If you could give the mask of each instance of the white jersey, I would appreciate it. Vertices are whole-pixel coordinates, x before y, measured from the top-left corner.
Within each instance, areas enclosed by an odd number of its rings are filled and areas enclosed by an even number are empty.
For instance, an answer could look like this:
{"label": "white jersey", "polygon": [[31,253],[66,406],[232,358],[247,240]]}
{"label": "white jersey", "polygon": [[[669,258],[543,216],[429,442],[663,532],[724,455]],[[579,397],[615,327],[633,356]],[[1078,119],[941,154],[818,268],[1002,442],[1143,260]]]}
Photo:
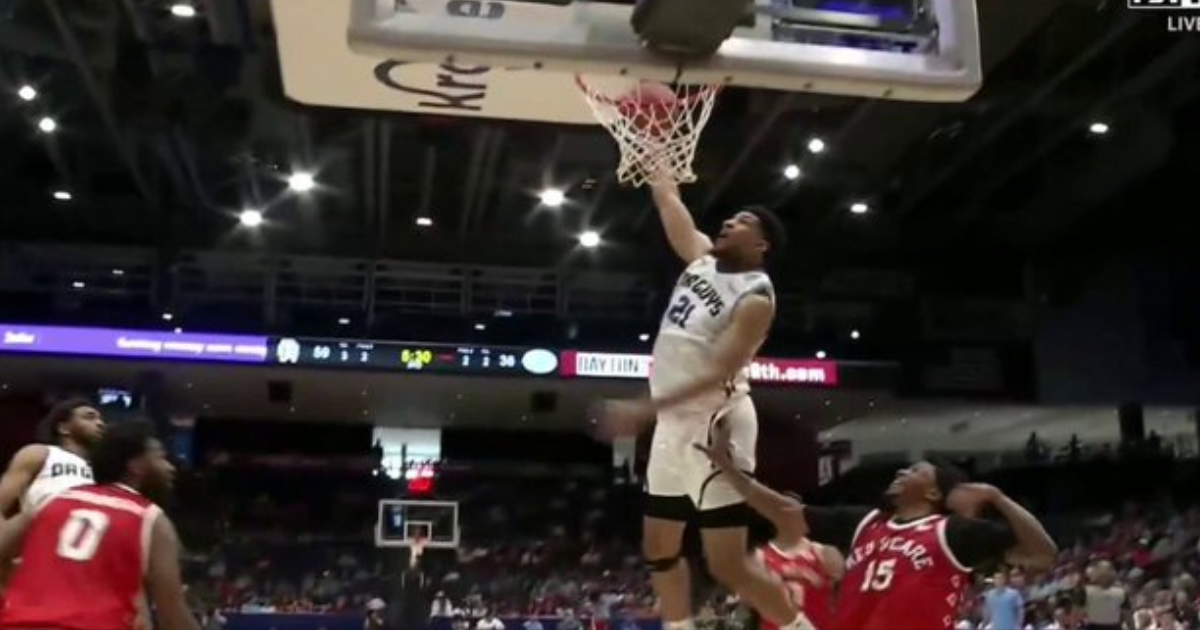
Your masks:
{"label": "white jersey", "polygon": [[76,454],[57,446],[48,445],[46,460],[26,491],[22,499],[23,510],[38,506],[47,500],[72,488],[94,483],[92,470],[88,461]]}
{"label": "white jersey", "polygon": [[[661,323],[654,349],[650,381],[651,393],[658,397],[686,384],[702,366],[711,361],[716,341],[730,324],[734,310],[740,301],[748,295],[762,295],[774,302],[775,294],[769,275],[760,270],[725,274],[717,270],[717,261],[712,255],[706,255],[689,264],[677,281]],[[743,370],[722,392],[713,392],[728,400],[749,392],[748,380]]]}

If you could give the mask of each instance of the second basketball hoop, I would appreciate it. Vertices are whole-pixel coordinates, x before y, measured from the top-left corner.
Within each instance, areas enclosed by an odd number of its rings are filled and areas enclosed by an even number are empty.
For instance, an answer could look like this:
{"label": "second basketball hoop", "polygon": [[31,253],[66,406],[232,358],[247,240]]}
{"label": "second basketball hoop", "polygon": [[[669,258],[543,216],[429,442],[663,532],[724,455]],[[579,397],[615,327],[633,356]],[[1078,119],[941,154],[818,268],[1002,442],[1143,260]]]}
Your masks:
{"label": "second basketball hoop", "polygon": [[620,160],[617,170],[618,180],[624,185],[641,186],[661,178],[681,183],[693,182],[697,178],[692,167],[699,138],[711,115],[716,98],[722,86],[718,84],[682,85],[675,87],[652,81],[638,81],[622,92],[608,89],[582,75],[576,75],[577,84],[598,122],[608,130],[618,145]]}

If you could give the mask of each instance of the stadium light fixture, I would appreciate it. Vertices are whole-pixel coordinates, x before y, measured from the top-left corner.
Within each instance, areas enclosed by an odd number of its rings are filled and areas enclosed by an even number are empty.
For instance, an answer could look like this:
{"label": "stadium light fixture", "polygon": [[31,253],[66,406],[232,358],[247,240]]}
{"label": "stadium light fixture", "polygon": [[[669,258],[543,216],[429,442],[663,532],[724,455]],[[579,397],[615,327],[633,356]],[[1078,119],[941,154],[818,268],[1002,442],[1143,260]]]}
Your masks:
{"label": "stadium light fixture", "polygon": [[264,221],[263,213],[259,210],[255,209],[245,209],[238,216],[239,223],[244,227],[251,228],[255,228],[261,226]]}
{"label": "stadium light fixture", "polygon": [[316,185],[314,176],[310,173],[301,171],[291,174],[288,178],[288,185],[290,189],[296,192],[302,193],[311,191]]}
{"label": "stadium light fixture", "polygon": [[544,190],[539,194],[539,198],[542,205],[553,208],[561,207],[564,204],[566,199],[565,194],[561,189],[549,188]]}
{"label": "stadium light fixture", "polygon": [[589,230],[579,234],[578,241],[581,246],[587,248],[596,248],[600,243],[601,239],[599,233],[593,230]]}

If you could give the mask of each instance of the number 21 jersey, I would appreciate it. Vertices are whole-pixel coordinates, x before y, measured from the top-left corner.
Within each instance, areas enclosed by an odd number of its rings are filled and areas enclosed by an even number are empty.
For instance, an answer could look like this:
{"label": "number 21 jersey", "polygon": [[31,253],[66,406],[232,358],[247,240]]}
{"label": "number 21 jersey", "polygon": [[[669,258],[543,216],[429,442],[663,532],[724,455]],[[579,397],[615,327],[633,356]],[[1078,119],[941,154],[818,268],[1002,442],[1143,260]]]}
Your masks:
{"label": "number 21 jersey", "polygon": [[947,520],[946,515],[934,515],[908,522],[897,522],[877,510],[867,515],[859,525],[846,561],[846,570],[839,592],[835,627],[844,630],[950,630],[954,625],[970,570],[960,564],[947,545],[945,531]]}
{"label": "number 21 jersey", "polygon": [[[768,275],[760,270],[732,273],[724,273],[717,270],[717,261],[712,255],[705,255],[690,263],[680,276],[673,290],[662,320],[654,348],[650,381],[651,391],[655,395],[666,393],[682,385],[695,376],[696,371],[710,362],[715,343],[731,322],[733,313],[739,302],[749,295],[761,295],[774,302],[775,296],[773,286]],[[732,385],[743,393],[749,390],[745,374],[739,374]]]}
{"label": "number 21 jersey", "polygon": [[22,560],[5,591],[3,609],[0,613],[0,628],[59,628],[71,630],[123,630],[137,627],[143,591],[142,587],[149,558],[150,533],[160,509],[143,496],[125,486],[87,486],[69,490],[51,499],[39,509],[28,529],[22,548]]}

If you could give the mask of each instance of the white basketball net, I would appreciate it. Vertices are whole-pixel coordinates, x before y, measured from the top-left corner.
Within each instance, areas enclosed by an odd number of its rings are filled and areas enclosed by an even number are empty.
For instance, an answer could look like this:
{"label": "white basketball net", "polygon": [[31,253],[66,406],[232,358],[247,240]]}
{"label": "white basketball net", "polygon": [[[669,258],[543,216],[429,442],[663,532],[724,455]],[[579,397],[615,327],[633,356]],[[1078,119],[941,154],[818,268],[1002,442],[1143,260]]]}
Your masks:
{"label": "white basketball net", "polygon": [[[653,181],[670,180],[679,183],[690,183],[697,179],[692,167],[699,138],[711,115],[720,84],[686,85],[670,88],[663,85],[640,82],[626,94],[614,95],[603,93],[580,76],[577,82],[598,122],[607,129],[616,141],[620,152],[617,174],[620,183],[639,187]],[[674,92],[674,98],[664,98],[664,92]]]}

